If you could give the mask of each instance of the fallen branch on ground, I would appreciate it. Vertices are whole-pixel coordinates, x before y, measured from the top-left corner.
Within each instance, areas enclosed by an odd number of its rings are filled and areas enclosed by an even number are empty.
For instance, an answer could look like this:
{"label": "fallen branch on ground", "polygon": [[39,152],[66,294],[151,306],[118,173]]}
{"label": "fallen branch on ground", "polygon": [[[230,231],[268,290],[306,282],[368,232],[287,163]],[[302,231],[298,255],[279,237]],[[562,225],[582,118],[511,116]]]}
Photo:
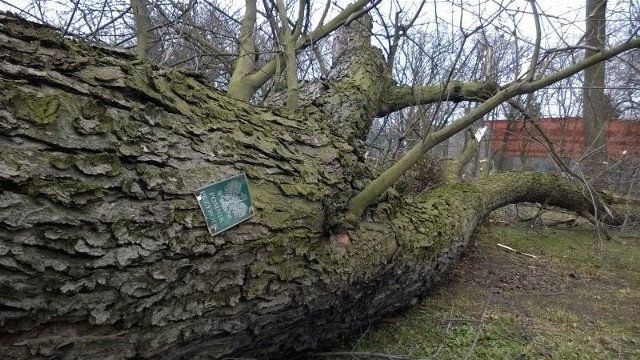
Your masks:
{"label": "fallen branch on ground", "polygon": [[507,250],[511,252],[533,258],[537,258],[537,256],[519,251],[508,246],[501,244],[495,244],[502,249]]}

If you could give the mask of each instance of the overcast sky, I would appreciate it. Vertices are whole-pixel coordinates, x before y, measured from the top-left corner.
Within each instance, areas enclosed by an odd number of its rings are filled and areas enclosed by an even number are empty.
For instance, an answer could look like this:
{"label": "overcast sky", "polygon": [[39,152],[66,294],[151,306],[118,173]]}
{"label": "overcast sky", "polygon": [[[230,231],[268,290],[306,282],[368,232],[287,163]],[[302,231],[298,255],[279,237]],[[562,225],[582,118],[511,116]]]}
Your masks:
{"label": "overcast sky", "polygon": [[[528,0],[429,0],[425,6],[418,22],[426,23],[433,22],[435,16],[444,21],[459,25],[462,12],[462,25],[471,28],[478,25],[478,14],[485,18],[489,18],[503,7],[510,9],[493,22],[492,25],[508,28],[516,27],[523,35],[532,34],[535,27],[530,5]],[[584,0],[536,0],[541,13],[549,17],[543,17],[542,25],[544,34],[551,37],[546,40],[552,42],[556,41],[559,35],[575,34],[575,38],[581,36],[584,26],[584,12],[583,8]],[[383,0],[380,6],[382,15],[389,14],[392,18],[398,9],[393,4],[401,3],[407,19],[412,17],[420,1],[396,0]],[[32,1],[26,0],[0,0],[0,10],[8,10],[16,12],[17,8],[23,9]],[[61,8],[60,4],[73,4],[72,0],[44,0],[44,4],[52,9]],[[336,0],[334,9],[346,6],[354,0]],[[321,13],[324,6],[324,1],[315,1],[314,6],[318,8],[314,13]],[[235,4],[243,4],[244,1],[230,1]]]}

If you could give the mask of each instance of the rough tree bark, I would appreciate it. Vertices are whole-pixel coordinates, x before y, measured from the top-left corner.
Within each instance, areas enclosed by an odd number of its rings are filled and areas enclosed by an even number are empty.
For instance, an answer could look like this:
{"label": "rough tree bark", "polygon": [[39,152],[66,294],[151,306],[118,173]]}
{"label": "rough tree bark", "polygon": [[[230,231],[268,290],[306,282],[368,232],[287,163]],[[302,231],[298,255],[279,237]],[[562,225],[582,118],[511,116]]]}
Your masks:
{"label": "rough tree bark", "polygon": [[[584,146],[585,155],[593,154],[594,161],[600,162],[607,157],[606,142],[606,123],[615,113],[609,98],[605,93],[605,62],[601,62],[584,70],[583,107],[583,125],[585,140]],[[586,37],[585,59],[606,47],[606,0],[585,0],[586,24]]]}
{"label": "rough tree bark", "polygon": [[[334,241],[335,221],[349,198],[373,178],[362,158],[362,142],[372,118],[385,106],[379,100],[387,80],[380,55],[361,57],[343,53],[328,81],[301,88],[299,112],[265,110],[234,100],[182,73],[137,61],[135,56],[117,50],[95,47],[60,37],[56,30],[3,15],[0,22],[0,351],[5,359],[41,358],[90,359],[266,357],[316,346],[420,299],[465,247],[477,223],[494,208],[518,201],[540,202],[593,213],[592,205],[576,185],[562,178],[538,174],[499,174],[472,184],[449,184],[421,197],[389,197],[370,208],[359,222],[347,228],[351,244]],[[249,221],[213,238],[209,235],[192,191],[206,184],[241,172],[248,174],[257,215]]]}

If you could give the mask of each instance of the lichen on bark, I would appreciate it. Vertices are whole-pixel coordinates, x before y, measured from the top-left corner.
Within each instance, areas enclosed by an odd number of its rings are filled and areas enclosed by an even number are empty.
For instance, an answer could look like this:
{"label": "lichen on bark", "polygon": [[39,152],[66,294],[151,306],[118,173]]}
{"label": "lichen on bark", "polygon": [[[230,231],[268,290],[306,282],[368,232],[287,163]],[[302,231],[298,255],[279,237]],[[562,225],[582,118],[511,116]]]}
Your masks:
{"label": "lichen on bark", "polygon": [[[347,229],[351,243],[347,246],[330,241],[335,228],[326,224],[372,176],[362,157],[362,135],[377,110],[373,108],[380,91],[368,80],[335,77],[318,95],[309,87],[301,92],[301,107],[292,113],[253,107],[210,88],[180,72],[131,61],[132,56],[62,38],[48,28],[3,15],[0,19],[0,145],[0,351],[7,359],[92,357],[106,359],[264,357],[314,347],[422,298],[463,249],[478,222],[493,208],[515,201],[539,201],[579,210],[593,211],[577,187],[565,179],[548,175],[516,174],[494,176],[475,184],[449,184],[421,197],[403,197],[393,203],[377,203]],[[247,173],[257,213],[251,220],[211,238],[192,190],[241,172]],[[34,48],[31,41],[42,38],[41,47]]]}

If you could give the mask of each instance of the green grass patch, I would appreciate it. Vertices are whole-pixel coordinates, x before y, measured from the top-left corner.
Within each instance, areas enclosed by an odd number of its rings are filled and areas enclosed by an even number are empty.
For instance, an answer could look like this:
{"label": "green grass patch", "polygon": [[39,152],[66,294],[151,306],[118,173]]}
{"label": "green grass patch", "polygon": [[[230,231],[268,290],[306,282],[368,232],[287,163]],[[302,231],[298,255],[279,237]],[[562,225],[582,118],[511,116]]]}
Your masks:
{"label": "green grass patch", "polygon": [[[529,223],[490,223],[481,228],[465,257],[450,273],[448,279],[420,305],[362,331],[360,335],[343,341],[332,351],[341,352],[335,359],[385,358],[371,353],[412,359],[640,359],[640,231],[618,233],[611,231],[614,240],[608,241],[600,238],[594,226],[581,223],[553,227],[540,225],[551,221],[542,217],[542,221],[533,226]],[[532,258],[498,249],[499,243],[536,256]]]}

